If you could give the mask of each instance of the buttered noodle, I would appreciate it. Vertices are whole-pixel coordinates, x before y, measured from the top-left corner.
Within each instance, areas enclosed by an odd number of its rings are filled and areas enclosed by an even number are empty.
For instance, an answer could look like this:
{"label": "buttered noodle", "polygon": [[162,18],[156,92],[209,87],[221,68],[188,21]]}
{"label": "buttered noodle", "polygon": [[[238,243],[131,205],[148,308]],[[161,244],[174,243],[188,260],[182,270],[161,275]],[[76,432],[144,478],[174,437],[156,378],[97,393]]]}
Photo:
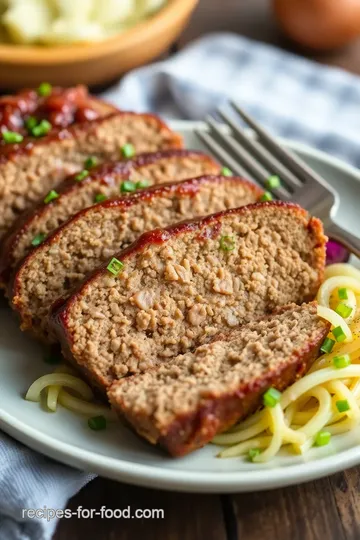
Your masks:
{"label": "buttered noodle", "polygon": [[[273,407],[266,407],[246,420],[235,426],[228,431],[215,437],[212,442],[227,447],[219,453],[219,457],[233,457],[252,452],[251,459],[255,462],[264,462],[273,458],[284,445],[296,453],[304,453],[316,443],[319,435],[323,434],[328,438],[349,431],[360,424],[360,271],[348,264],[335,264],[326,268],[324,281],[317,294],[319,316],[329,321],[333,330],[340,327],[343,341],[336,342],[331,352],[324,354],[317,359],[307,374],[284,391],[278,404]],[[344,318],[335,311],[340,303],[351,309],[351,313]],[[344,367],[336,367],[333,360],[348,355],[349,364]],[[346,299],[340,299],[339,290],[346,289]],[[336,340],[331,331],[329,338]]]}

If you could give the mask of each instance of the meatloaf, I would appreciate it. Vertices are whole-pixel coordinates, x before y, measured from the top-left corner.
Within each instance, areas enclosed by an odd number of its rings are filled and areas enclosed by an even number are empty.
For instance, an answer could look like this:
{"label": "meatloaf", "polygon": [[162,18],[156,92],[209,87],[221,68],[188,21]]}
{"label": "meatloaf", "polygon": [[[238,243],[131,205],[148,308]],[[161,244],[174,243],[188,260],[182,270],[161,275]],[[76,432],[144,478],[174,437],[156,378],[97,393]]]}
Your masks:
{"label": "meatloaf", "polygon": [[116,112],[101,118],[63,128],[53,129],[49,134],[42,137],[25,137],[21,143],[6,144],[0,148],[0,240],[20,214],[51,191],[68,175],[83,169],[85,160],[91,155],[101,161],[119,159],[134,149],[137,154],[182,147],[181,137],[173,132],[155,116],[147,114],[138,114],[126,112]]}
{"label": "meatloaf", "polygon": [[[0,285],[5,286],[13,267],[37,244],[74,214],[82,209],[92,205],[98,200],[114,197],[119,197],[120,193],[126,189],[130,192],[138,186],[144,186],[182,180],[207,174],[219,174],[221,167],[212,158],[200,152],[181,150],[169,150],[151,154],[144,154],[126,162],[113,162],[103,164],[90,170],[88,175],[81,181],[77,181],[77,175],[67,178],[56,190],[59,196],[47,204],[42,202],[22,215],[15,223],[12,229],[3,239],[0,257]],[[225,208],[220,202],[219,210]]]}
{"label": "meatloaf", "polygon": [[98,204],[80,212],[56,231],[27,257],[16,273],[12,305],[20,314],[23,329],[31,329],[34,334],[46,341],[54,339],[48,328],[48,315],[51,304],[61,295],[65,294],[91,271],[137,239],[140,234],[156,227],[164,227],[172,223],[243,204],[256,202],[262,193],[260,189],[245,180],[223,176],[205,176],[173,184],[165,184],[141,191],[131,196]]}
{"label": "meatloaf", "polygon": [[201,346],[194,351],[178,356],[175,360],[143,373],[124,378],[113,383],[108,393],[113,408],[132,425],[137,432],[153,444],[159,444],[174,456],[182,456],[205,445],[218,433],[225,430],[260,407],[263,394],[270,386],[282,390],[304,374],[318,354],[319,348],[330,329],[330,325],[318,317],[316,302],[299,306],[290,305],[281,312],[247,324],[214,342]]}
{"label": "meatloaf", "polygon": [[[241,325],[291,302],[299,304],[313,299],[323,278],[326,240],[320,220],[309,217],[306,211],[295,204],[272,202],[252,205],[226,211],[204,218],[145,233],[135,243],[98,269],[82,283],[67,301],[60,302],[52,316],[54,328],[63,347],[64,354],[82,368],[86,375],[102,387],[107,386],[115,379],[147,369],[206,343],[220,331]],[[34,288],[38,276],[18,275],[15,281],[14,308],[20,310]]]}

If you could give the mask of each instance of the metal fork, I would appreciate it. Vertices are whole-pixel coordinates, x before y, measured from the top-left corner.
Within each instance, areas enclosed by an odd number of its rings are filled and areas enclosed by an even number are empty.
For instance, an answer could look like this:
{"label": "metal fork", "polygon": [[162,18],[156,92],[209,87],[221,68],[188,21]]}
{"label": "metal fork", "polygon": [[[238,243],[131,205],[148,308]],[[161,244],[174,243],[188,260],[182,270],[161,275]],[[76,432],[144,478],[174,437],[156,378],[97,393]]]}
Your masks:
{"label": "metal fork", "polygon": [[289,150],[280,145],[271,135],[233,101],[230,105],[235,113],[255,132],[256,138],[251,136],[241,127],[238,116],[231,114],[223,107],[219,109],[218,113],[230,130],[229,132],[211,117],[206,118],[209,131],[196,130],[196,134],[216,157],[236,174],[250,178],[266,190],[269,176],[276,175],[281,179],[281,186],[273,191],[275,197],[285,201],[292,201],[297,203],[322,220],[328,236],[344,245],[354,255],[360,258],[360,238],[345,230],[333,221],[339,205],[339,195],[325,180],[298,157]]}

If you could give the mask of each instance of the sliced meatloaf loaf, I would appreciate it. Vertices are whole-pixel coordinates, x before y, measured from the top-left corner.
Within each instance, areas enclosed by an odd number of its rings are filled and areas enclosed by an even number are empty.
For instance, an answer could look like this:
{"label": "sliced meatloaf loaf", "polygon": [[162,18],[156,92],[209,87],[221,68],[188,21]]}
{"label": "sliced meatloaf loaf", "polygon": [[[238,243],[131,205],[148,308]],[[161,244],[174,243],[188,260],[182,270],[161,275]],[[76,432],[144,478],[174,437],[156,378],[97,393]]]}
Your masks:
{"label": "sliced meatloaf loaf", "polygon": [[205,445],[218,433],[225,430],[260,407],[263,394],[270,386],[282,390],[304,374],[318,354],[319,348],[330,328],[329,324],[318,317],[316,302],[299,306],[290,305],[280,313],[247,324],[214,342],[200,347],[194,351],[178,356],[175,360],[143,373],[124,378],[113,383],[108,393],[113,408],[132,425],[137,432],[153,444],[161,444],[172,456],[182,456]]}
{"label": "sliced meatloaf loaf", "polygon": [[[220,331],[241,325],[291,302],[300,303],[313,299],[323,278],[326,238],[320,221],[309,217],[306,211],[296,205],[272,202],[261,203],[223,212],[201,219],[146,233],[126,250],[117,255],[115,260],[97,269],[53,315],[54,328],[63,345],[64,354],[82,368],[88,376],[103,386],[107,386],[114,380],[128,374],[146,370],[207,342]],[[22,296],[16,292],[14,299],[15,308],[20,309],[24,297],[35,287],[34,282],[39,277],[24,275],[15,281],[15,292],[22,286]]]}
{"label": "sliced meatloaf loaf", "polygon": [[136,240],[141,233],[159,227],[164,227],[172,223],[243,204],[256,202],[261,194],[261,190],[252,184],[239,178],[234,178],[223,176],[205,176],[195,179],[173,184],[167,184],[141,191],[131,196],[98,204],[82,211],[61,227],[27,257],[18,270],[14,280],[13,298],[12,305],[20,314],[23,329],[31,329],[35,335],[45,340],[54,338],[49,332],[48,317],[50,306],[60,295],[64,295],[84,278],[86,274]]}
{"label": "sliced meatloaf loaf", "polygon": [[[169,150],[151,154],[144,154],[126,162],[110,162],[91,169],[81,182],[77,180],[77,175],[67,178],[56,190],[59,196],[46,204],[42,202],[22,215],[15,223],[12,229],[3,239],[0,257],[0,283],[3,287],[8,279],[12,268],[32,249],[33,243],[38,244],[51,232],[80,210],[92,205],[98,200],[125,195],[137,187],[176,181],[208,174],[219,174],[221,167],[212,158],[200,152],[184,150]],[[220,203],[219,209],[225,207]]]}
{"label": "sliced meatloaf loaf", "polygon": [[104,117],[65,128],[54,129],[49,134],[42,137],[25,137],[23,142],[3,145],[0,149],[0,240],[13,224],[19,214],[44,197],[52,190],[68,175],[82,169],[87,158],[93,156],[102,161],[111,159],[115,160],[128,155],[134,148],[137,154],[172,148],[182,147],[182,140],[155,116],[147,114],[139,114],[124,112],[116,112]]}

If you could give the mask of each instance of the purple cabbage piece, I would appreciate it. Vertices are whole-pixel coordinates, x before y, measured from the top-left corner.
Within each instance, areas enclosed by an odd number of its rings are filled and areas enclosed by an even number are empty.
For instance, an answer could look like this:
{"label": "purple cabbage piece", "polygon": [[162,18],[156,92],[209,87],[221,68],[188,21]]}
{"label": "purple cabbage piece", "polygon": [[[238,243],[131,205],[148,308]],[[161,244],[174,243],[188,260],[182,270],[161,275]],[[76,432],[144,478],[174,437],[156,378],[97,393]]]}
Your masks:
{"label": "purple cabbage piece", "polygon": [[345,263],[349,260],[350,254],[348,250],[336,241],[331,240],[327,243],[326,252],[326,265],[337,263]]}

